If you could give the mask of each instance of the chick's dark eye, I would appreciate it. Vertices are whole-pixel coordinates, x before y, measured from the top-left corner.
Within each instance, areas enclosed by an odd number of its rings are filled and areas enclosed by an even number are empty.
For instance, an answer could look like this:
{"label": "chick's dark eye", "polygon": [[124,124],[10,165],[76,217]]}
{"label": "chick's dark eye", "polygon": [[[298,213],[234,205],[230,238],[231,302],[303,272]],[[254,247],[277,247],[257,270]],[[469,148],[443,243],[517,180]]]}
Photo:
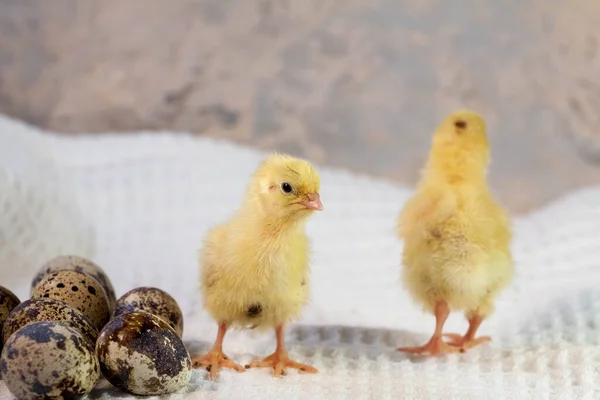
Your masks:
{"label": "chick's dark eye", "polygon": [[292,192],[293,188],[292,187],[288,182],[284,182],[283,184],[282,182],[281,188],[283,192],[288,194]]}

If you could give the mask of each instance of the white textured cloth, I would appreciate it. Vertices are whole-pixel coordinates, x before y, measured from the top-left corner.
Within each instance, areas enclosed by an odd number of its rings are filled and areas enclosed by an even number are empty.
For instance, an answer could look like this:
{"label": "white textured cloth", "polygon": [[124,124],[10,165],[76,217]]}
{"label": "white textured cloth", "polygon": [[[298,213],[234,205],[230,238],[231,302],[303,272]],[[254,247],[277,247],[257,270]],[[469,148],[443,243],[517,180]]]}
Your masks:
{"label": "white textured cloth", "polygon": [[[515,238],[513,248],[517,271],[514,283],[498,298],[496,313],[482,325],[481,334],[491,334],[494,340],[465,354],[417,361],[393,350],[400,345],[422,344],[432,332],[434,320],[411,302],[399,283],[401,245],[395,235],[396,215],[412,191],[386,182],[321,167],[324,212],[315,214],[307,226],[313,245],[312,302],[299,321],[288,328],[287,343],[292,356],[321,370],[316,375],[301,375],[291,370],[286,378],[272,378],[268,368],[237,373],[225,369],[217,382],[206,381],[206,370],[196,371],[188,388],[170,397],[217,399],[600,399],[600,188],[579,191],[529,215],[514,220]],[[32,275],[45,259],[65,251],[90,257],[106,269],[119,295],[136,286],[153,285],[168,291],[177,299],[185,314],[185,336],[191,351],[206,350],[215,338],[216,326],[203,310],[197,287],[198,278],[197,251],[208,228],[228,217],[239,204],[249,177],[264,154],[227,143],[166,133],[67,138],[54,136],[12,120],[0,119],[0,166],[6,173],[0,176],[0,261],[0,282],[25,300]],[[240,364],[268,354],[274,349],[274,335],[231,331],[225,339],[225,352]],[[113,390],[104,381],[90,398],[122,398],[127,395]],[[464,332],[467,326],[461,314],[454,314],[447,323],[447,331]],[[10,397],[0,381],[0,400]]]}

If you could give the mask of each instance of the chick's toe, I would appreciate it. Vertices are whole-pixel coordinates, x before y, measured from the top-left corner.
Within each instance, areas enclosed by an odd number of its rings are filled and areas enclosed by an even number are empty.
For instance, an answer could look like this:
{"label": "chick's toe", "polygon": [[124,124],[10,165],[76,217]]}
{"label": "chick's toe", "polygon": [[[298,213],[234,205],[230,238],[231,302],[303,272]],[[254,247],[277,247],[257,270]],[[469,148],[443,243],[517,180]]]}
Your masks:
{"label": "chick's toe", "polygon": [[245,371],[245,369],[240,365],[234,362],[227,356],[222,352],[216,351],[212,351],[204,355],[196,356],[192,358],[192,365],[195,367],[205,367],[209,373],[210,379],[216,379],[220,370],[223,368],[233,369],[239,372]]}
{"label": "chick's toe", "polygon": [[483,343],[491,341],[491,337],[487,336],[483,336],[475,338],[470,338],[466,335],[462,335],[453,333],[447,333],[443,335],[449,339],[448,344],[460,348],[460,351],[463,352],[476,346]]}
{"label": "chick's toe", "polygon": [[461,335],[452,333],[448,334],[444,334],[444,336],[450,339],[449,344],[460,348],[460,351],[463,352],[482,343],[491,341],[491,337],[487,336],[476,337],[476,333],[484,318],[481,315],[475,314],[469,318],[469,327],[465,335]]}
{"label": "chick's toe", "polygon": [[442,337],[432,337],[425,345],[413,347],[403,347],[397,348],[397,351],[405,352],[414,354],[419,355],[423,355],[428,354],[432,356],[440,356],[459,352],[460,348],[447,343],[443,341]]}
{"label": "chick's toe", "polygon": [[276,352],[261,360],[254,361],[247,365],[246,368],[266,368],[270,367],[274,369],[273,376],[278,377],[278,376],[287,375],[287,368],[293,368],[303,372],[316,373],[319,371],[314,367],[296,362],[290,359],[286,352]]}

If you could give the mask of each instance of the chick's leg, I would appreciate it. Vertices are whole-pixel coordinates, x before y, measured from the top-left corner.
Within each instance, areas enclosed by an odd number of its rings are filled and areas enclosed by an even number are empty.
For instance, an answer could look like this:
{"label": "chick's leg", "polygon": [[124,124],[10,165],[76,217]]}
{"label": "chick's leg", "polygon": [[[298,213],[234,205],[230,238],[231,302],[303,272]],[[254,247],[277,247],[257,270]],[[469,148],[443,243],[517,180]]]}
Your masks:
{"label": "chick's leg", "polygon": [[222,345],[227,329],[227,325],[224,323],[220,323],[216,340],[211,350],[206,355],[199,355],[192,358],[192,365],[195,367],[206,367],[207,371],[209,371],[211,379],[215,379],[218,375],[219,370],[223,367],[233,369],[239,372],[245,371],[242,366],[231,361],[223,352]]}
{"label": "chick's leg", "polygon": [[487,342],[492,340],[489,336],[475,337],[477,331],[484,318],[481,316],[476,314],[469,318],[469,328],[464,336],[457,334],[443,334],[450,339],[449,345],[450,344],[459,348],[461,352],[463,352],[482,343]]}
{"label": "chick's leg", "polygon": [[435,304],[434,312],[436,320],[436,325],[434,333],[429,341],[425,345],[414,347],[403,347],[397,348],[397,351],[419,354],[428,353],[433,356],[459,352],[458,348],[443,341],[442,336],[442,330],[450,312],[448,305],[445,301],[441,301]]}
{"label": "chick's leg", "polygon": [[254,368],[271,367],[274,369],[273,376],[277,376],[286,375],[286,370],[288,367],[297,369],[301,371],[312,373],[317,373],[318,371],[316,368],[293,361],[289,357],[285,348],[284,339],[284,329],[282,325],[275,327],[277,343],[276,351],[262,360],[258,361],[254,361],[245,367],[248,368]]}

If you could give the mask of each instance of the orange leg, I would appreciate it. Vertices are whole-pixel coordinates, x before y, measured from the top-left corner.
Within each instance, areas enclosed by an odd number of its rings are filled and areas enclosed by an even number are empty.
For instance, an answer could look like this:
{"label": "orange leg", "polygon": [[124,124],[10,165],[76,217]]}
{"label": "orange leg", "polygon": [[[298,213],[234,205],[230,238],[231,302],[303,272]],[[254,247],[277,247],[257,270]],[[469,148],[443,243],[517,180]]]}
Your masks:
{"label": "orange leg", "polygon": [[272,367],[274,370],[273,376],[279,376],[287,374],[286,368],[292,368],[311,373],[317,373],[318,371],[316,368],[290,360],[284,345],[284,330],[282,325],[275,327],[277,343],[276,351],[262,360],[258,361],[254,361],[245,367],[248,368],[255,368]]}
{"label": "orange leg", "polygon": [[221,368],[223,367],[233,369],[239,372],[245,371],[242,366],[231,361],[223,352],[222,345],[227,329],[227,325],[224,323],[220,323],[216,340],[211,350],[207,354],[194,356],[192,359],[192,365],[195,367],[206,367],[207,371],[209,371],[211,379],[216,379]]}
{"label": "orange leg", "polygon": [[487,342],[492,340],[489,336],[484,336],[475,338],[476,333],[479,327],[483,320],[483,316],[475,315],[469,319],[469,328],[464,336],[457,334],[443,334],[450,339],[449,345],[450,344],[459,348],[461,352],[465,352],[465,351],[482,343]]}
{"label": "orange leg", "polygon": [[434,312],[436,320],[436,325],[434,333],[428,342],[422,346],[414,347],[401,347],[396,350],[416,354],[430,353],[430,355],[435,356],[459,352],[458,348],[443,341],[442,334],[443,327],[449,315],[450,311],[447,302],[441,301],[436,304]]}

